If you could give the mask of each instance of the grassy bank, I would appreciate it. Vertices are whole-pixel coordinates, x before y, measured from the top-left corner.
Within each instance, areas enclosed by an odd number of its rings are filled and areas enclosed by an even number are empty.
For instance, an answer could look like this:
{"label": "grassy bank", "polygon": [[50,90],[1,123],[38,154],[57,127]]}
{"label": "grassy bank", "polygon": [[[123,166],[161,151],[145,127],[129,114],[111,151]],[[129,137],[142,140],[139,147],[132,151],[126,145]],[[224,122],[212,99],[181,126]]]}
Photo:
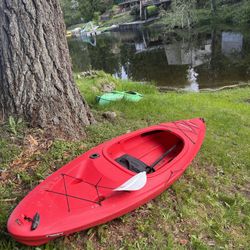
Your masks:
{"label": "grassy bank", "polygon": [[[98,30],[101,31],[105,30],[107,28],[113,26],[111,25],[116,25],[129,22],[133,22],[135,20],[134,16],[130,15],[130,13],[128,12],[124,12],[113,16],[110,20],[104,21],[94,21],[92,22],[96,23],[94,24],[99,26]],[[79,24],[73,25],[69,27],[68,26],[68,30],[72,30],[76,28],[85,28],[83,27],[87,24],[85,23],[81,23]]]}
{"label": "grassy bank", "polygon": [[[73,158],[98,144],[115,136],[143,127],[162,122],[195,117],[204,117],[207,122],[207,132],[205,141],[199,154],[179,181],[161,195],[149,203],[122,217],[100,226],[53,241],[37,249],[212,249],[216,248],[229,249],[245,249],[249,248],[250,212],[250,178],[249,174],[250,158],[249,136],[250,132],[250,88],[239,89],[210,93],[159,93],[154,86],[138,84],[130,82],[123,82],[103,73],[76,81],[91,107],[98,123],[87,128],[87,137],[81,142],[70,142],[59,140],[54,141],[43,136],[42,131],[36,130],[29,130],[24,127],[17,129],[17,135],[14,135],[8,123],[1,126],[0,153],[0,208],[0,249],[26,248],[10,238],[6,232],[6,222],[9,214],[16,205],[28,192],[32,188],[48,175]],[[100,93],[101,86],[107,83],[112,83],[117,86],[117,90],[134,90],[144,94],[144,99],[137,103],[131,103],[122,101],[105,106],[98,106],[95,102],[95,96]],[[117,118],[110,123],[101,116],[104,111],[113,111],[117,113]]]}
{"label": "grassy bank", "polygon": [[109,20],[101,22],[100,25],[102,27],[108,27],[114,25],[116,25],[124,23],[133,22],[135,18],[133,18],[135,17],[129,14],[131,13],[127,12],[125,12],[115,15]]}

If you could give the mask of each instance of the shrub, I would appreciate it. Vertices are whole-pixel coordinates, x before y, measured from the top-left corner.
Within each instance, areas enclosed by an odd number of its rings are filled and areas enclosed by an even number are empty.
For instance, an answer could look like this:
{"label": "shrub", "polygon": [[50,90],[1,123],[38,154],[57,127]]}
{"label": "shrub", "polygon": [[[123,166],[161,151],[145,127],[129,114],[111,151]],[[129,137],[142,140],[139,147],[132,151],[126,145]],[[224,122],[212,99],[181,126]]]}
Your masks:
{"label": "shrub", "polygon": [[93,15],[93,22],[94,20],[97,24],[99,22],[100,18],[100,12],[94,12]]}
{"label": "shrub", "polygon": [[158,8],[156,6],[152,5],[150,6],[148,6],[147,9],[147,13],[148,17],[154,16],[158,14]]}
{"label": "shrub", "polygon": [[222,21],[223,22],[232,24],[236,24],[249,23],[250,21],[250,2],[248,1],[243,1],[243,2],[232,5],[224,5],[220,7],[219,12],[219,17]]}
{"label": "shrub", "polygon": [[133,6],[130,12],[130,15],[135,16],[136,16],[136,17],[140,15],[140,6],[138,5],[134,5],[136,6]]}

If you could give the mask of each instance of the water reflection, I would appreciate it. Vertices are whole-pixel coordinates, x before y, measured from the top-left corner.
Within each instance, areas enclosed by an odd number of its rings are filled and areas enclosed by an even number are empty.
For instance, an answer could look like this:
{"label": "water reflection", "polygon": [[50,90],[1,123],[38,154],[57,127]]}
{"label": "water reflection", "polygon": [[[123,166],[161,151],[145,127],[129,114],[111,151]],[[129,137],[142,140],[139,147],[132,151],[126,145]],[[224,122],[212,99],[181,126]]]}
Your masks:
{"label": "water reflection", "polygon": [[199,92],[199,88],[198,79],[198,74],[193,67],[189,67],[189,69],[187,71],[187,80],[189,84],[185,88],[185,90],[195,92]]}
{"label": "water reflection", "polygon": [[241,52],[242,51],[243,43],[243,36],[241,33],[227,32],[222,32],[222,53],[227,56],[229,56],[236,53],[237,54]]}
{"label": "water reflection", "polygon": [[227,85],[234,84],[240,81],[250,80],[250,44],[249,33],[245,37],[244,32],[220,31],[214,30],[201,33],[191,33],[182,31],[177,33],[165,33],[160,30],[139,30],[141,31],[119,32],[107,33],[97,37],[95,41],[88,42],[84,37],[79,40],[69,40],[69,45],[73,63],[73,67],[75,71],[84,71],[90,68],[105,71],[123,79],[132,79],[138,81],[152,81],[161,86],[177,87],[192,91],[199,91],[200,88],[212,88]]}
{"label": "water reflection", "polygon": [[190,47],[190,44],[182,42],[177,42],[173,44],[165,45],[164,47],[167,59],[169,65],[191,65],[192,67],[196,67],[203,64],[207,62],[209,62],[211,53],[211,41],[207,41],[205,45],[198,48],[194,48]]}
{"label": "water reflection", "polygon": [[75,39],[85,43],[87,43],[95,47],[96,45],[96,36],[88,36],[84,34],[80,34],[82,35],[77,36]]}

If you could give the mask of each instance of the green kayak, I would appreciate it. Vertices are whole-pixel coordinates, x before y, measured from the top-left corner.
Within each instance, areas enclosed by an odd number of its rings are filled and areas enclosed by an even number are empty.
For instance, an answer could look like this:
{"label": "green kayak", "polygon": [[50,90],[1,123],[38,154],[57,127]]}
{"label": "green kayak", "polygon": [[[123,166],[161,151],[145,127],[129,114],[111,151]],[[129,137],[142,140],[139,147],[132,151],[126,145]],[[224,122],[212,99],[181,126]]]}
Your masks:
{"label": "green kayak", "polygon": [[132,91],[122,91],[124,92],[118,91],[111,91],[113,92],[106,93],[101,96],[97,96],[97,101],[100,105],[104,105],[114,101],[125,100],[129,101],[136,102],[142,99],[144,97],[140,93]]}

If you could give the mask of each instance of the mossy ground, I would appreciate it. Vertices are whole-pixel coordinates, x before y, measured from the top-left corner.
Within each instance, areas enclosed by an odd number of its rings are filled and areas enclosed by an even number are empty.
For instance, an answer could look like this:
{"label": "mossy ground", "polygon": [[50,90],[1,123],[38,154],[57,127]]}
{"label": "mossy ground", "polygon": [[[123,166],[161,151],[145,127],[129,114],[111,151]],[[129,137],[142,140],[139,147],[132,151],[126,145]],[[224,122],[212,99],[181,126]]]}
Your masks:
{"label": "mossy ground", "polygon": [[[250,178],[249,174],[250,162],[250,147],[249,143],[250,127],[250,88],[246,88],[210,93],[159,93],[154,86],[128,82],[123,82],[103,73],[98,73],[94,76],[77,80],[78,85],[92,109],[98,123],[87,128],[87,137],[81,142],[71,142],[59,140],[48,143],[39,132],[24,131],[18,132],[19,139],[11,138],[6,125],[1,127],[2,136],[0,140],[0,170],[6,172],[8,177],[0,175],[0,249],[26,249],[26,247],[16,242],[9,237],[6,231],[6,221],[11,211],[24,196],[36,185],[49,174],[73,158],[100,143],[121,134],[143,127],[162,122],[195,117],[204,117],[207,125],[207,131],[204,143],[198,155],[183,176],[169,189],[152,201],[130,213],[110,222],[70,236],[58,239],[36,249],[245,249],[249,248],[250,214]],[[98,106],[95,102],[95,96],[100,93],[101,84],[114,82],[118,90],[133,90],[144,94],[144,98],[138,103],[133,103],[121,101],[105,106]],[[112,122],[105,120],[101,114],[106,111],[113,111],[117,112],[117,118]]]}

